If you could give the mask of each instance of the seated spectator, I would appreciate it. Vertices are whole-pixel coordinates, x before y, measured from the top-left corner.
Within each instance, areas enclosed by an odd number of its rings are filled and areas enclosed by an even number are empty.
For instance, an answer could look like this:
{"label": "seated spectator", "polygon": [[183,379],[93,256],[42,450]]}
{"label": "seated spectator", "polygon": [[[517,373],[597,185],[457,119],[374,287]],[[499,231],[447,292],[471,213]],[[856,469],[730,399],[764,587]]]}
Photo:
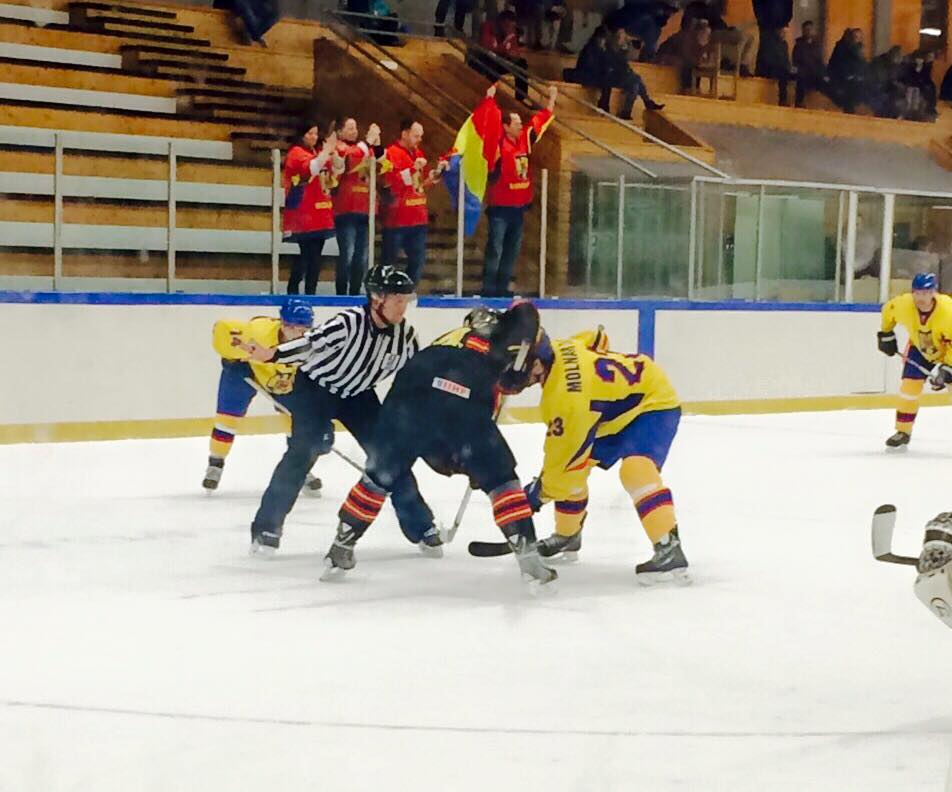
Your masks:
{"label": "seated spectator", "polygon": [[693,91],[697,86],[693,78],[694,69],[713,66],[714,52],[711,27],[705,19],[690,19],[686,21],[682,20],[682,28],[666,40],[659,49],[657,63],[677,67],[680,87],[683,92]]}
{"label": "seated spectator", "polygon": [[837,105],[847,113],[854,113],[858,104],[865,101],[867,89],[868,64],[863,53],[863,35],[861,29],[847,28],[833,50],[828,66],[828,74],[830,82],[830,96]]}
{"label": "seated spectator", "polygon": [[[723,17],[725,0],[693,0],[685,6],[682,18],[682,27],[689,26],[696,19],[706,20],[712,29],[712,38],[715,44],[739,47],[739,69],[741,76],[748,77],[752,76],[755,63],[758,38],[753,31],[727,25]],[[722,62],[722,67],[729,68],[737,64]]]}
{"label": "seated spectator", "polygon": [[806,94],[812,91],[820,91],[825,92],[829,82],[824,61],[822,44],[816,36],[815,24],[811,21],[805,21],[802,26],[800,37],[796,40],[793,50],[793,71],[796,77],[795,100],[795,107],[803,107]]}
{"label": "seated spectator", "polygon": [[943,79],[940,89],[939,97],[942,101],[952,102],[952,66],[950,66]]}
{"label": "seated spectator", "polygon": [[446,28],[445,21],[447,17],[450,5],[452,4],[454,9],[453,26],[459,32],[464,32],[466,16],[474,10],[474,0],[439,0],[436,7],[435,14],[435,35],[441,37],[446,35]]}
{"label": "seated spectator", "polygon": [[367,15],[351,17],[351,22],[365,31],[381,31],[377,33],[369,33],[368,37],[376,43],[382,46],[402,46],[403,42],[398,36],[393,34],[400,31],[399,17],[392,10],[384,0],[346,0],[346,11],[354,14]]}
{"label": "seated spectator", "polygon": [[905,104],[902,114],[904,118],[911,120],[934,121],[937,115],[937,99],[935,85],[932,79],[931,71],[935,56],[933,52],[927,52],[917,51],[911,55],[901,72],[899,79],[900,84],[905,88]]}
{"label": "seated spectator", "polygon": [[617,88],[623,91],[624,99],[617,116],[630,121],[635,98],[640,96],[647,110],[661,110],[665,105],[654,102],[648,94],[643,80],[631,69],[627,56],[627,35],[623,29],[616,30],[611,36],[605,26],[599,26],[580,53],[575,68],[565,70],[563,75],[566,80],[601,89],[597,107],[609,113],[611,89]]}
{"label": "seated spectator", "polygon": [[788,47],[784,34],[785,29],[791,22],[793,10],[792,0],[753,0],[753,6],[759,30],[760,37],[755,70],[757,76],[778,81],[779,95],[779,105],[787,105],[787,91],[792,69]]}
{"label": "seated spectator", "polygon": [[900,46],[894,46],[870,61],[867,84],[867,100],[877,117],[899,118],[902,113],[905,96],[905,87],[900,84],[899,80],[903,64],[903,58]]}
{"label": "seated spectator", "polygon": [[624,28],[629,37],[636,38],[642,42],[640,61],[653,61],[661,31],[678,7],[676,0],[625,0],[624,5],[605,15],[602,23],[610,30]]}
{"label": "seated spectator", "polygon": [[524,71],[529,67],[526,59],[520,56],[520,48],[518,38],[516,14],[509,10],[501,12],[494,20],[486,20],[481,27],[479,41],[480,46],[497,56],[493,58],[471,50],[467,59],[468,65],[494,83],[504,74],[513,73],[515,80],[515,96],[518,101],[528,102],[528,82],[526,78],[506,68],[506,62]]}

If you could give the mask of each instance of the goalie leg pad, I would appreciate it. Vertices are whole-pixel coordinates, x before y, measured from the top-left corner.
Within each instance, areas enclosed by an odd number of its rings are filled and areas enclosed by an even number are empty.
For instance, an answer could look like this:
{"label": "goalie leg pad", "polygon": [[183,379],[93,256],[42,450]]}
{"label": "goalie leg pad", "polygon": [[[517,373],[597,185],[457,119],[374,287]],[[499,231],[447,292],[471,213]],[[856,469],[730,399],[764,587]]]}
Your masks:
{"label": "goalie leg pad", "polygon": [[944,566],[929,572],[919,574],[914,585],[914,590],[917,597],[927,608],[949,627],[952,628],[952,561]]}

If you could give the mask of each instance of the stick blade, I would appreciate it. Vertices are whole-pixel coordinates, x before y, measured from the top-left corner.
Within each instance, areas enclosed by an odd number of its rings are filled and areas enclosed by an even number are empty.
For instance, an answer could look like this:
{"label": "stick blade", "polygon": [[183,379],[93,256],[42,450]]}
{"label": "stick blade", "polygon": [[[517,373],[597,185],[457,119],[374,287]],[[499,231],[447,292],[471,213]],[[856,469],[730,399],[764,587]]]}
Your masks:
{"label": "stick blade", "polygon": [[889,503],[878,507],[873,514],[871,526],[871,538],[873,555],[878,559],[891,554],[892,540],[897,517],[897,508]]}

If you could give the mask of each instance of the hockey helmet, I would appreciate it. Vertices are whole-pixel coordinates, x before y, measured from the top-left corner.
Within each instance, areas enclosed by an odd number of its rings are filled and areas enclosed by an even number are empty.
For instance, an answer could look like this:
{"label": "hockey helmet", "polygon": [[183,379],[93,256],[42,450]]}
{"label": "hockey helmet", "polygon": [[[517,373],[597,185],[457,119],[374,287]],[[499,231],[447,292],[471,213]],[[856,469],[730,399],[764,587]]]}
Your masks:
{"label": "hockey helmet", "polygon": [[464,326],[471,328],[476,335],[486,339],[490,338],[494,329],[499,323],[502,312],[496,309],[483,306],[478,306],[470,311],[464,319]]}
{"label": "hockey helmet", "polygon": [[376,265],[369,270],[365,279],[365,288],[368,295],[411,294],[415,293],[415,284],[408,274],[390,265]]}
{"label": "hockey helmet", "polygon": [[933,291],[938,289],[938,281],[937,276],[933,273],[927,272],[918,273],[913,277],[911,287],[913,291]]}
{"label": "hockey helmet", "polygon": [[550,341],[541,326],[538,311],[530,301],[521,301],[516,303],[500,317],[500,326],[505,334],[506,349],[508,354],[505,368],[499,380],[500,389],[506,393],[517,393],[529,386],[531,373],[536,360],[540,360],[547,370],[551,367],[554,355]]}
{"label": "hockey helmet", "polygon": [[283,323],[293,325],[305,326],[309,327],[313,325],[314,317],[312,308],[308,303],[300,299],[288,299],[282,306],[280,310],[280,318]]}

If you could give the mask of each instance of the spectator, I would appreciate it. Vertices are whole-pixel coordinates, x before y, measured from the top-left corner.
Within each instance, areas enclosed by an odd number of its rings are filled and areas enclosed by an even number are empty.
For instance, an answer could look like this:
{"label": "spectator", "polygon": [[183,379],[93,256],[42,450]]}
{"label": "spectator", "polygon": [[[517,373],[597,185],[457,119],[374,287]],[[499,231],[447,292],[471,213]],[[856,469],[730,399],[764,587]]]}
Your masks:
{"label": "spectator", "polygon": [[942,101],[952,102],[952,65],[946,72],[943,79],[940,90],[939,97]]}
{"label": "spectator", "polygon": [[334,236],[333,204],[330,193],[343,169],[343,164],[336,155],[337,137],[333,130],[328,134],[319,152],[316,147],[319,137],[318,124],[307,121],[297,130],[296,141],[286,155],[283,178],[285,201],[283,216],[284,239],[298,244],[300,252],[292,266],[287,288],[288,294],[298,294],[301,280],[305,279],[305,294],[314,294],[319,277],[322,250],[326,240]]}
{"label": "spectator", "polygon": [[927,52],[917,51],[910,56],[907,63],[901,72],[899,81],[905,88],[905,105],[903,117],[912,120],[934,121],[937,114],[937,98],[935,85],[932,79],[931,72],[935,56],[933,52]]}
{"label": "spectator", "polygon": [[240,23],[239,37],[246,43],[257,43],[263,47],[268,47],[263,36],[280,18],[278,7],[275,0],[213,0],[213,7],[230,11],[235,21]]}
{"label": "spectator", "polygon": [[[525,213],[534,198],[529,163],[530,151],[551,122],[557,97],[557,87],[550,86],[547,106],[533,116],[527,128],[518,113],[504,114],[498,156],[494,169],[489,175],[486,197],[489,232],[485,251],[482,296],[512,296],[509,288],[514,266],[520,251]],[[494,99],[496,88],[493,84],[486,93],[487,98]]]}
{"label": "spectator", "polygon": [[845,112],[854,113],[857,105],[865,100],[868,74],[868,64],[863,53],[863,35],[861,29],[847,28],[835,46],[828,65],[828,74],[830,82],[831,97]]}
{"label": "spectator", "polygon": [[682,18],[682,26],[688,26],[698,19],[706,20],[712,29],[712,39],[715,44],[719,44],[738,47],[739,67],[740,76],[752,77],[756,58],[758,41],[756,33],[751,30],[727,25],[723,17],[725,0],[694,0],[685,7]]}
{"label": "spectator", "polygon": [[382,264],[395,266],[401,248],[407,257],[406,273],[418,285],[426,255],[427,230],[429,219],[426,191],[438,181],[447,165],[442,160],[437,168],[425,174],[427,159],[419,147],[424,131],[421,123],[406,119],[400,123],[400,138],[386,149],[385,158],[391,168],[383,181],[387,191],[381,193],[382,225]]}
{"label": "spectator", "polygon": [[796,40],[793,51],[793,70],[796,76],[795,99],[795,107],[803,107],[806,94],[812,91],[825,91],[828,81],[821,43],[816,36],[815,24],[811,21],[805,21],[801,28],[801,36]]}
{"label": "spectator", "polygon": [[602,22],[611,32],[623,27],[629,36],[640,40],[641,46],[639,60],[650,61],[654,59],[661,33],[671,16],[677,9],[677,3],[672,0],[625,0],[624,5],[607,14]]}
{"label": "spectator", "polygon": [[867,100],[878,117],[898,118],[902,113],[905,96],[905,89],[899,82],[903,64],[903,58],[900,46],[895,46],[872,59],[869,65],[869,77],[867,83]]}
{"label": "spectator", "polygon": [[713,66],[714,54],[711,27],[705,19],[682,19],[682,29],[664,42],[658,52],[658,63],[677,67],[680,87],[683,92],[693,91],[696,87],[693,76],[694,69]]}
{"label": "spectator", "polygon": [[507,63],[523,71],[529,69],[527,60],[520,56],[520,51],[515,13],[509,10],[501,12],[494,20],[486,20],[481,27],[479,42],[481,47],[496,56],[495,58],[480,52],[470,52],[468,59],[469,66],[494,83],[504,74],[512,72],[515,79],[515,96],[518,101],[526,102],[528,94],[528,82],[525,77],[506,68]]}
{"label": "spectator", "polygon": [[661,110],[665,105],[654,102],[648,94],[644,81],[630,68],[628,54],[628,36],[624,28],[619,28],[609,38],[606,49],[607,73],[606,77],[599,87],[602,89],[598,105],[602,110],[609,111],[611,88],[617,88],[623,91],[624,98],[622,106],[617,116],[628,121],[632,118],[632,108],[636,96],[641,96],[646,110]]}
{"label": "spectator", "polygon": [[339,254],[336,272],[336,295],[361,295],[368,257],[369,173],[384,152],[380,142],[380,128],[375,124],[370,124],[364,141],[358,143],[358,126],[355,119],[347,118],[339,125],[337,154],[345,167],[333,196],[335,230],[339,249]]}
{"label": "spectator", "polygon": [[435,14],[435,35],[439,37],[445,36],[445,22],[451,3],[454,9],[453,27],[460,32],[464,31],[466,16],[474,10],[475,4],[474,0],[439,0],[436,7]]}
{"label": "spectator", "polygon": [[788,94],[788,82],[791,76],[791,66],[788,46],[783,32],[792,19],[793,9],[792,0],[753,0],[753,6],[758,25],[760,37],[755,72],[757,76],[778,81],[779,104],[786,105]]}
{"label": "spectator", "polygon": [[556,49],[564,53],[571,53],[570,44],[574,30],[573,12],[565,6],[566,0],[515,0],[514,5],[518,25],[525,31],[525,42],[531,49]]}

